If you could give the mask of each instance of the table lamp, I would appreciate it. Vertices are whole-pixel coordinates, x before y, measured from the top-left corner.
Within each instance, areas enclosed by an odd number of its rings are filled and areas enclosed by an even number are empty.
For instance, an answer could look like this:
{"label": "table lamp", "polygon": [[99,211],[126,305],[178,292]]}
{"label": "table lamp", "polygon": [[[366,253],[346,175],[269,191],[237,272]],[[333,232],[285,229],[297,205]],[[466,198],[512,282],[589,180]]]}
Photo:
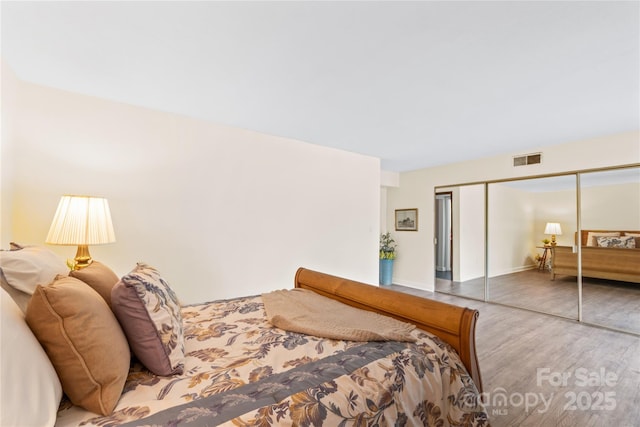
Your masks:
{"label": "table lamp", "polygon": [[562,235],[562,232],[561,227],[559,223],[554,223],[551,222],[547,223],[543,234],[547,234],[551,235],[551,244],[552,246],[556,246],[556,235]]}
{"label": "table lamp", "polygon": [[60,201],[46,239],[46,243],[56,245],[79,245],[74,260],[73,269],[78,270],[89,265],[92,261],[87,245],[95,245],[111,243],[115,242],[115,236],[109,207],[107,199],[98,197],[86,196],[64,195]]}

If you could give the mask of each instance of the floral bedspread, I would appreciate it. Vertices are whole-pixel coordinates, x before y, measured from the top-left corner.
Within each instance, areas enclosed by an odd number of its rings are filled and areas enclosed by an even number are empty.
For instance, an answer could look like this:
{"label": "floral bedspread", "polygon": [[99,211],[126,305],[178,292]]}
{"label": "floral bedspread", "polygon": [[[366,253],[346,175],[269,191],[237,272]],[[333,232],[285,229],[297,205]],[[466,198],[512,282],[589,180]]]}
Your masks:
{"label": "floral bedspread", "polygon": [[185,369],[182,375],[160,377],[150,373],[138,363],[133,364],[122,396],[113,414],[101,417],[67,403],[61,405],[56,426],[111,426],[119,425],[142,426],[258,426],[291,425],[310,426],[383,425],[488,426],[487,415],[479,401],[477,390],[455,352],[446,344],[426,332],[415,329],[416,343],[394,342],[359,342],[339,341],[284,331],[271,326],[266,320],[261,297],[255,296],[183,307],[185,334]]}

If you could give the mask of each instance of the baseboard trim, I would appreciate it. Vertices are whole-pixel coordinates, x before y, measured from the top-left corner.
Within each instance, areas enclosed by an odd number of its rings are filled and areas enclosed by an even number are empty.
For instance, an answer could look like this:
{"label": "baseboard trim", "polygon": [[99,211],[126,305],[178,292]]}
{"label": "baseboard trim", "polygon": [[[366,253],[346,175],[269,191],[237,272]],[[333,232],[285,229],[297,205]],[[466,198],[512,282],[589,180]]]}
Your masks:
{"label": "baseboard trim", "polygon": [[394,285],[398,285],[417,289],[427,291],[434,292],[435,288],[433,283],[430,287],[427,283],[422,282],[418,282],[399,279],[394,278],[392,282]]}

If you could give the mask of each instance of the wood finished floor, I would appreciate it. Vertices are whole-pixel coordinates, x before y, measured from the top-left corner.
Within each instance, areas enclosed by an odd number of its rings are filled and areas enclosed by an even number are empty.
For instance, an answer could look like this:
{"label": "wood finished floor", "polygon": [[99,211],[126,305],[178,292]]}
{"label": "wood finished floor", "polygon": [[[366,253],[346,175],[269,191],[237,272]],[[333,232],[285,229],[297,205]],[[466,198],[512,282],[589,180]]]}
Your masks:
{"label": "wood finished floor", "polygon": [[[553,281],[550,272],[535,270],[536,269],[489,278],[489,301],[530,309],[573,319],[578,319],[578,291],[576,277],[558,276]],[[583,321],[633,332],[640,333],[640,284],[584,278],[583,283]],[[483,279],[478,279],[462,282],[456,282],[436,278],[436,291],[483,300],[484,296]]]}
{"label": "wood finished floor", "polygon": [[[583,324],[575,321],[515,308],[448,295],[392,285],[390,289],[476,309],[480,312],[476,333],[479,361],[492,427],[513,426],[556,426],[623,427],[640,426],[640,337]],[[507,396],[507,405],[501,405],[500,396]],[[563,385],[560,379],[562,375],[568,376]],[[549,379],[556,379],[560,382],[554,383]]]}

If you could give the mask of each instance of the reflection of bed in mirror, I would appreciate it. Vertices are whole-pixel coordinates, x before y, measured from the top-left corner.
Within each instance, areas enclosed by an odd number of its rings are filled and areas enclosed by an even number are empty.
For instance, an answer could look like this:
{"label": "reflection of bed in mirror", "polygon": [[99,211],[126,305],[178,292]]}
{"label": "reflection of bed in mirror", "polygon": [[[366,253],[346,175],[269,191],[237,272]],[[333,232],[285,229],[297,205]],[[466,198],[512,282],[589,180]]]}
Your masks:
{"label": "reflection of bed in mirror", "polygon": [[[640,283],[640,231],[608,230],[581,230],[582,256],[582,276],[594,278]],[[556,246],[552,251],[552,267],[553,279],[557,275],[577,276],[577,254],[571,246]]]}

